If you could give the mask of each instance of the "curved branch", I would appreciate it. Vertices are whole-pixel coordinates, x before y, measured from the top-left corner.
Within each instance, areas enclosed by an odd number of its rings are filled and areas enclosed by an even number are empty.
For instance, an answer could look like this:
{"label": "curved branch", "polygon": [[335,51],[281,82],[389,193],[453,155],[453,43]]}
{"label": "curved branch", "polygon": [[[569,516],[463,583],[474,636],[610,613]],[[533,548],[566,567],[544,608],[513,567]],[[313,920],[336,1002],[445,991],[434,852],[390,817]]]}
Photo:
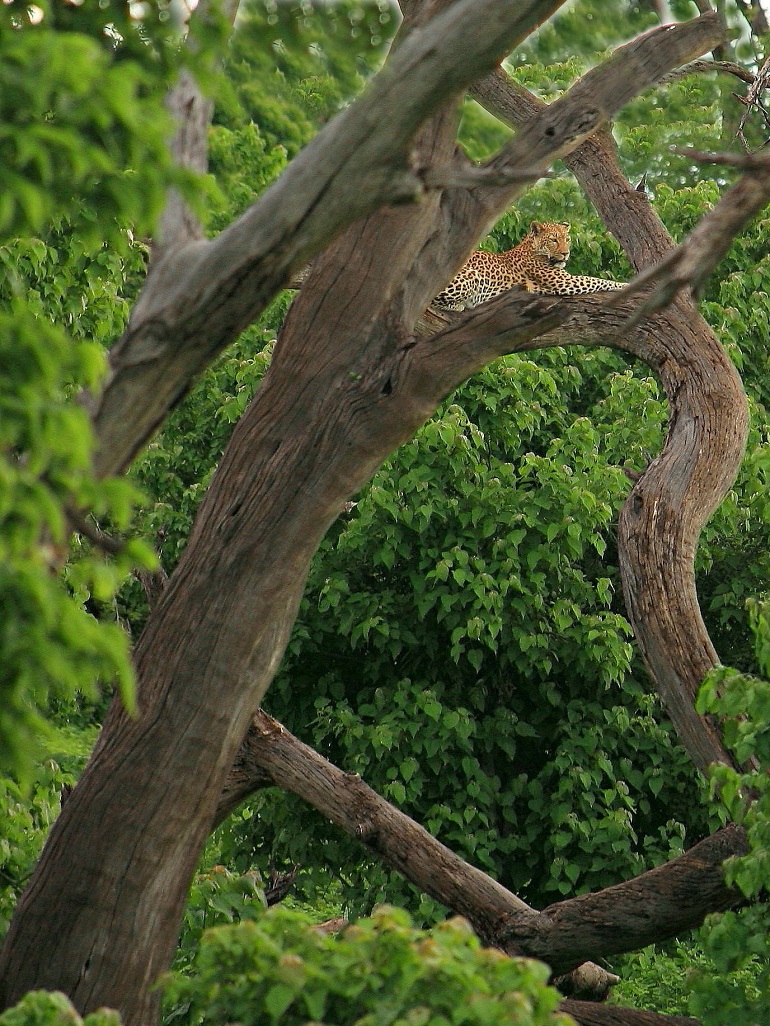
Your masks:
{"label": "curved branch", "polygon": [[731,61],[705,60],[699,60],[691,62],[679,69],[664,76],[660,81],[661,86],[696,73],[719,73],[728,74],[738,78],[748,84],[753,84],[756,76],[740,65]]}
{"label": "curved branch", "polygon": [[[705,674],[719,661],[699,612],[694,575],[694,554],[701,529],[734,481],[742,458],[748,431],[748,404],[737,372],[711,330],[688,299],[680,295],[669,309],[643,326],[644,342],[635,353],[658,373],[670,404],[669,433],[662,452],[636,484],[621,513],[618,540],[626,606],[645,662],[681,739],[698,768],[704,771],[713,761],[732,762],[722,743],[717,723],[694,712],[695,698]],[[644,268],[670,253],[674,244],[644,194],[633,189],[619,168],[614,143],[609,132],[600,132],[565,160],[636,269]],[[499,71],[484,79],[471,93],[492,112],[511,125],[525,124],[544,105]],[[618,302],[628,302],[619,292]]]}

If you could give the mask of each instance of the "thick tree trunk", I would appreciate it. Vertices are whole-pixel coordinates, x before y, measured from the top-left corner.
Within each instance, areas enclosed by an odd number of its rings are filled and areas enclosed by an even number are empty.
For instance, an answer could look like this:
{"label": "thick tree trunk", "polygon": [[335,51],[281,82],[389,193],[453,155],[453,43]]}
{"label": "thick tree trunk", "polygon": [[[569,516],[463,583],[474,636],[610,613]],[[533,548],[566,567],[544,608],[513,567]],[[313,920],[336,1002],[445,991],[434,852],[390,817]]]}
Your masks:
{"label": "thick tree trunk", "polygon": [[[326,292],[295,315],[301,329],[286,355],[279,344],[271,370],[233,437],[193,529],[189,544],[135,651],[141,713],[133,721],[114,705],[91,760],[56,824],[6,938],[0,961],[0,999],[5,1006],[33,988],[62,989],[83,1013],[105,1004],[121,1011],[127,1026],[150,1023],[157,1013],[156,979],[170,965],[189,884],[226,779],[252,716],[277,668],[295,617],[311,556],[346,498],[365,483],[385,456],[431,414],[430,407],[401,409],[389,382],[405,332],[396,313],[383,309],[382,282],[371,282],[350,325],[347,310]],[[100,472],[122,468],[207,356],[242,329],[300,261],[357,215],[396,195],[392,187],[418,124],[449,97],[450,109],[470,79],[490,67],[562,1],[532,0],[500,9],[492,0],[462,0],[396,49],[393,62],[359,104],[353,106],[298,160],[265,199],[262,224],[253,210],[212,243],[199,242],[159,260],[113,358],[114,373],[96,410]],[[438,211],[439,192],[417,208],[411,232],[403,214],[383,215],[384,232],[392,218],[404,242],[389,269],[392,290],[418,252]],[[423,145],[426,161],[450,162],[454,146],[454,117],[441,115]],[[371,432],[385,418],[390,428],[381,439]],[[302,318],[321,330],[302,335]]]}
{"label": "thick tree trunk", "polygon": [[[170,962],[189,881],[243,736],[283,654],[313,551],[345,500],[366,482],[386,456],[425,420],[449,390],[511,344],[527,345],[571,316],[578,334],[580,317],[605,316],[615,332],[631,311],[530,296],[511,312],[510,300],[456,324],[423,345],[411,336],[415,321],[486,227],[522,188],[497,186],[474,192],[430,190],[418,206],[386,210],[354,225],[319,258],[287,320],[263,386],[236,430],[195,524],[187,549],[136,650],[140,712],[134,721],[114,707],[82,779],[65,805],[7,936],[0,960],[1,1001],[8,1004],[33,987],[63,989],[83,1012],[105,1004],[121,1009],[127,1026],[151,1023],[156,1011],[155,980]],[[414,197],[424,181],[406,162],[410,140],[429,112],[441,110],[419,138],[416,168],[455,168],[452,108],[441,109],[446,89],[459,91],[559,4],[557,0],[502,5],[491,0],[462,0],[399,46],[389,70],[291,168],[260,204],[216,240],[192,242],[160,258],[112,360],[114,372],[95,411],[100,474],[122,469],[201,367],[252,318],[279,286],[343,226],[383,201]],[[532,123],[491,166],[496,175],[515,173],[572,150],[604,117],[665,71],[714,45],[714,20],[703,20],[630,45],[634,79],[622,61],[590,73],[591,93],[584,82]],[[639,328],[636,345],[657,366],[671,357]],[[493,328],[496,315],[504,320],[487,339],[472,328]]]}

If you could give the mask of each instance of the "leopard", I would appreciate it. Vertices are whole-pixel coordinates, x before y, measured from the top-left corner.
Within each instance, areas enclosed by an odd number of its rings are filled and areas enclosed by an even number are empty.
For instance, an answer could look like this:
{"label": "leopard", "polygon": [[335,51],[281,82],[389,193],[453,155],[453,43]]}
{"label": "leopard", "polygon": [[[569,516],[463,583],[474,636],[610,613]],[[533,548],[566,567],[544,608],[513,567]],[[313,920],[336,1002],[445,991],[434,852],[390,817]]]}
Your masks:
{"label": "leopard", "polygon": [[526,235],[515,247],[499,254],[476,250],[446,287],[433,301],[433,305],[441,309],[456,311],[468,310],[516,286],[522,287],[526,292],[562,295],[581,295],[603,291],[622,290],[626,284],[608,279],[572,274],[564,269],[570,254],[570,222],[533,222]]}

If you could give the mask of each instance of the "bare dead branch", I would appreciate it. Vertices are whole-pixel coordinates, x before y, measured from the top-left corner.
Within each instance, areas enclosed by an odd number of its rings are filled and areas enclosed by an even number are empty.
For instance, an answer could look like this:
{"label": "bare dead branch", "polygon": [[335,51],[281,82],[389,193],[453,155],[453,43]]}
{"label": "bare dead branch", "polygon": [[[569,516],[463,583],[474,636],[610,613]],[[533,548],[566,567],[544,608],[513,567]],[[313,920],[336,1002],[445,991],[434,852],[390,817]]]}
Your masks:
{"label": "bare dead branch", "polygon": [[[171,114],[175,129],[171,149],[177,167],[202,174],[208,170],[208,155],[207,134],[213,111],[213,102],[203,95],[197,83],[189,72],[184,70],[168,97],[166,105]],[[170,191],[151,250],[151,263],[159,261],[172,250],[204,238],[204,233],[199,220],[175,189]],[[191,5],[173,5],[170,12],[172,18],[177,20],[176,28],[182,37],[186,35],[189,20],[193,15],[198,23],[210,16],[210,3],[206,0],[199,0],[193,12]],[[240,0],[225,0],[218,7],[231,24],[235,21]]]}
{"label": "bare dead branch", "polygon": [[671,147],[671,151],[696,163],[731,166],[747,170],[755,169],[762,170],[770,167],[770,156],[758,156],[754,154],[737,154],[726,152],[708,152],[686,147]]}
{"label": "bare dead branch", "polygon": [[418,172],[426,189],[501,187],[520,182],[528,183],[543,178],[553,177],[550,172],[545,172],[541,169],[529,168],[502,170],[480,167],[439,167],[434,169],[429,167],[423,172]]}
{"label": "bare dead branch", "polygon": [[[306,800],[331,821],[358,840],[411,883],[469,921],[482,940],[510,954],[523,954],[546,961],[557,976],[581,964],[676,936],[701,924],[707,913],[734,906],[741,897],[725,885],[722,864],[729,856],[745,854],[747,847],[744,831],[731,826],[704,840],[683,855],[636,878],[595,893],[557,903],[538,913],[516,896],[441,844],[419,825],[376,794],[355,774],[346,774],[303,743],[261,710],[254,717],[243,748],[256,772],[252,789],[262,785],[266,774],[272,783]],[[229,799],[220,805],[218,820],[231,806]],[[600,970],[601,985],[608,986],[607,973]]]}
{"label": "bare dead branch", "polygon": [[[204,98],[197,84],[189,72],[183,71],[178,82],[167,99],[167,106],[171,113],[176,129],[171,148],[177,166],[204,174],[208,168],[207,132],[213,111],[213,102]],[[203,239],[204,233],[199,220],[175,188],[169,194],[151,250],[151,267],[170,252],[184,245]]]}

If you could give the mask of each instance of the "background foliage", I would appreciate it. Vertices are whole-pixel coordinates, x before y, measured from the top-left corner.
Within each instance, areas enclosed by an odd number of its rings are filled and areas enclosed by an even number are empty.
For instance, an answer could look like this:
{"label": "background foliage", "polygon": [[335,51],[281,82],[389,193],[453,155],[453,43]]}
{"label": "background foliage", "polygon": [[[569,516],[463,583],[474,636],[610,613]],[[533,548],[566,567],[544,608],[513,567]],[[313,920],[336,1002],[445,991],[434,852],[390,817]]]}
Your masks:
{"label": "background foliage", "polygon": [[[266,706],[294,732],[412,815],[446,843],[536,905],[615,882],[668,858],[712,829],[722,816],[682,752],[633,651],[619,587],[614,524],[629,486],[622,467],[643,468],[663,442],[667,406],[647,368],[610,351],[555,350],[502,359],[459,389],[410,443],[398,450],[330,531],[317,556],[283,667]],[[131,505],[143,496],[131,528],[172,571],[229,432],[258,388],[291,296],[285,293],[213,366],[136,463],[131,484],[90,479],[88,419],[71,397],[104,374],[103,350],[120,334],[143,276],[149,235],[166,187],[175,178],[164,153],[168,126],[159,101],[180,65],[167,7],[147,5],[153,16],[136,23],[126,5],[42,5],[38,25],[14,2],[0,6],[0,452],[0,757],[16,774],[0,784],[0,922],[6,921],[57,806],[58,793],[82,765],[82,750],[65,752],[50,724],[92,733],[115,681],[129,693],[128,635],[138,635],[147,613],[142,587],[126,571],[150,556],[136,541],[118,563],[107,561],[78,536],[62,579],[67,507],[85,507],[109,530],[127,529]],[[379,60],[396,21],[386,3],[276,4],[264,0],[240,21],[220,76],[210,70],[218,26],[207,27],[198,68],[217,96],[206,213],[212,234],[244,209],[329,116],[359,90]],[[768,597],[768,336],[770,312],[767,219],[760,217],[735,243],[707,290],[702,309],[744,375],[753,417],[748,453],[737,484],[704,531],[697,564],[701,606],[722,659],[744,673],[755,665],[745,599]],[[408,907],[420,923],[445,915],[300,803],[278,792],[262,792],[213,837],[186,918],[179,969],[189,971],[204,926],[250,917],[261,871],[299,864],[299,897],[318,905],[331,891],[346,911],[362,914],[384,899]],[[725,182],[668,150],[669,143],[719,149],[734,102],[714,75],[690,75],[655,89],[625,109],[616,128],[621,162],[634,181],[644,174],[650,201],[678,240],[714,202]],[[508,63],[517,79],[550,100],[616,43],[656,23],[649,4],[580,1],[554,19]],[[626,280],[631,270],[564,169],[507,213],[483,245],[500,250],[516,243],[532,219],[570,220],[574,227],[570,270]],[[765,967],[768,953],[751,947],[757,923],[743,914],[711,935],[709,952],[722,975],[751,960]],[[479,159],[499,145],[508,133],[471,103],[460,126],[464,146]],[[770,717],[758,684],[744,685],[744,704],[755,708],[757,737]],[[741,33],[735,55],[756,66],[761,41]],[[34,768],[46,723],[54,761]],[[680,966],[691,958],[687,945],[661,956]],[[670,4],[678,17],[694,15],[694,4]],[[727,3],[727,14],[738,28],[739,8]]]}
{"label": "background foliage", "polygon": [[570,1018],[554,1014],[560,995],[546,985],[549,971],[540,963],[525,959],[513,961],[495,950],[484,950],[465,921],[452,918],[427,934],[413,928],[405,911],[384,907],[336,937],[310,929],[308,916],[277,906],[255,921],[211,930],[204,938],[192,977],[177,974],[166,988],[166,998],[188,1022],[218,1024],[253,1020],[285,1026],[300,1026],[309,1020],[343,1025],[388,1023],[394,1026],[462,1026],[568,1026]]}

